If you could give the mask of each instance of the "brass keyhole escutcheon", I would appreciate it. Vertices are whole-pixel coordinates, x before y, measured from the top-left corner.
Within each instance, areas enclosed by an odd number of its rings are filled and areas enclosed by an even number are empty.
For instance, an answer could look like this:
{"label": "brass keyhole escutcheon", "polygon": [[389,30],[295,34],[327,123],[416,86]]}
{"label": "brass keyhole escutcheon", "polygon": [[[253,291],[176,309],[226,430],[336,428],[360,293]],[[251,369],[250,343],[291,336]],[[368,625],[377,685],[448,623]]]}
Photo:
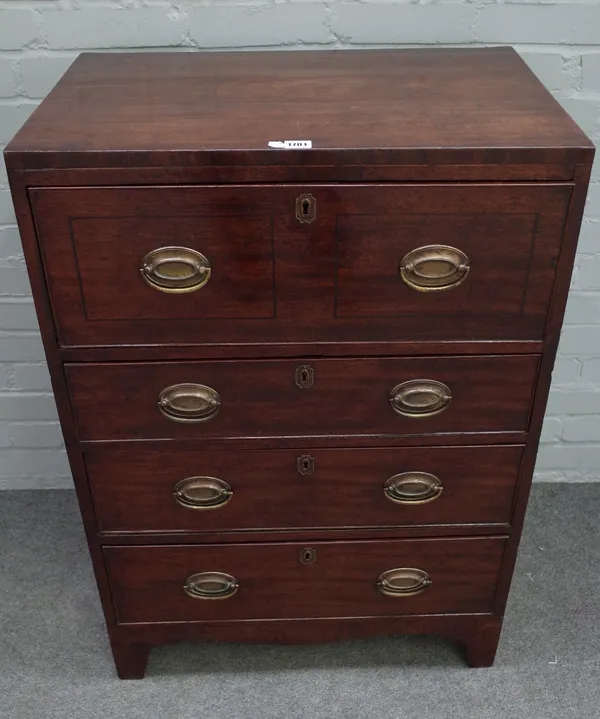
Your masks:
{"label": "brass keyhole escutcheon", "polygon": [[295,379],[296,385],[300,388],[309,388],[313,386],[315,378],[314,370],[311,366],[307,365],[298,366],[295,372]]}
{"label": "brass keyhole escutcheon", "polygon": [[300,553],[300,561],[304,564],[313,564],[316,560],[316,551],[312,548],[303,548]]}
{"label": "brass keyhole escutcheon", "polygon": [[307,224],[313,222],[316,217],[316,199],[310,194],[301,194],[296,200],[296,217],[299,222]]}
{"label": "brass keyhole escutcheon", "polygon": [[297,469],[300,475],[310,475],[314,472],[315,466],[315,462],[314,458],[310,455],[303,455],[297,458]]}

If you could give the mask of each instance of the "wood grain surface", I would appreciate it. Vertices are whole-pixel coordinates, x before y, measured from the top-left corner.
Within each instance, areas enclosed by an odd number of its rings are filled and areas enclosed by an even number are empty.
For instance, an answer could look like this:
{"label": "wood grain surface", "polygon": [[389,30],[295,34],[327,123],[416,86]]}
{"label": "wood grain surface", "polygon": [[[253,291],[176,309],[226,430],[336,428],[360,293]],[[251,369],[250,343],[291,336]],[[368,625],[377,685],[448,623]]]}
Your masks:
{"label": "wood grain surface", "polygon": [[[293,543],[151,547],[105,547],[104,552],[119,623],[279,618],[351,617],[360,616],[491,612],[506,540],[500,537],[466,539],[412,540],[299,544]],[[432,584],[420,593],[404,597],[391,597],[382,594],[376,587],[376,580],[386,570],[403,567],[422,569],[430,576]],[[195,599],[184,593],[183,586],[189,576],[204,572],[223,572],[239,581],[239,590],[233,596],[217,600]],[[302,564],[301,557],[305,548],[314,549],[315,561],[311,564]]]}
{"label": "wood grain surface", "polygon": [[[248,164],[296,162],[314,164],[404,163],[425,156],[428,162],[448,148],[463,161],[509,157],[540,161],[539,150],[545,150],[544,161],[563,159],[568,148],[572,161],[580,157],[577,150],[590,148],[590,142],[511,48],[474,49],[390,50],[375,51],[211,53],[82,54],[8,148],[10,165],[21,166],[26,152],[35,152],[37,166],[124,166],[189,164],[190,154],[198,164],[224,161]],[[312,140],[314,152],[268,150],[269,140]]]}
{"label": "wood grain surface", "polygon": [[[156,344],[241,345],[293,342],[337,342],[491,340],[542,340],[555,277],[565,216],[572,189],[570,184],[497,184],[373,185],[322,185],[35,189],[30,192],[43,252],[45,273],[62,345]],[[176,245],[202,253],[212,266],[209,282],[197,291],[180,294],[159,292],[141,278],[144,257],[153,250]],[[465,254],[470,268],[462,284],[442,291],[419,292],[402,280],[400,266],[408,252],[433,245],[452,246]],[[313,223],[300,223],[296,217],[296,198],[308,194],[315,199],[317,213]]]}
{"label": "wood grain surface", "polygon": [[[454,433],[526,432],[539,361],[538,355],[522,356],[450,357],[438,358],[316,359],[166,363],[65,364],[80,441],[172,438],[202,440],[227,437],[266,438],[353,435],[420,436]],[[210,388],[219,394],[221,405],[217,414],[201,422],[177,422],[163,415],[157,405],[161,390],[182,383],[196,383]],[[441,382],[449,388],[452,398],[446,408],[434,416],[411,417],[395,413],[390,404],[390,393],[398,384],[419,379]],[[295,380],[298,369],[307,366],[313,369],[314,385],[308,388],[299,388]]]}
{"label": "wood grain surface", "polygon": [[[417,526],[441,524],[509,523],[523,446],[378,448],[374,449],[336,449],[204,451],[126,445],[92,446],[85,451],[86,468],[91,486],[99,529],[105,532],[212,532],[225,530],[296,529]],[[224,506],[207,510],[190,509],[175,501],[173,494],[175,484],[187,478],[199,476],[215,477],[225,481],[234,494]],[[394,475],[414,471],[430,473],[439,478],[443,488],[439,497],[424,504],[403,504],[391,501],[384,492],[384,483]]]}

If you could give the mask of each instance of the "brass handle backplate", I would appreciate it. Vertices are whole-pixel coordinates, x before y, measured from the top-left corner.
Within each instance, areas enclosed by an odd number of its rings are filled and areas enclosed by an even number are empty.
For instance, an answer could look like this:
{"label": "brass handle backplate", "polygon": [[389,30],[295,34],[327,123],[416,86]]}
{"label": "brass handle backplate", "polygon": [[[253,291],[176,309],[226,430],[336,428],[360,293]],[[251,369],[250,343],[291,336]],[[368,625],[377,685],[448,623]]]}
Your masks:
{"label": "brass handle backplate", "polygon": [[215,509],[223,506],[229,502],[232,497],[233,492],[229,484],[221,479],[204,476],[186,478],[180,481],[174,486],[173,493],[175,499],[177,503],[186,508],[202,510]]}
{"label": "brass handle backplate", "polygon": [[204,255],[197,251],[186,247],[171,246],[154,249],[143,258],[140,269],[143,278],[154,289],[168,293],[187,293],[196,291],[206,285],[211,275],[211,266],[209,261]]}
{"label": "brass handle backplate", "polygon": [[388,479],[385,483],[383,488],[385,497],[393,502],[401,504],[423,504],[435,500],[441,495],[443,488],[441,480],[434,475],[425,472],[411,471],[395,475]]}
{"label": "brass handle backplate", "polygon": [[162,390],[158,399],[158,408],[165,416],[174,421],[183,422],[198,422],[208,420],[216,415],[221,405],[220,395],[213,389],[204,385],[189,383],[183,383],[167,387]]}
{"label": "brass handle backplate", "polygon": [[415,595],[420,593],[432,584],[432,580],[424,570],[413,568],[397,568],[384,571],[378,578],[376,582],[376,586],[382,594],[393,597],[406,597]]}
{"label": "brass handle backplate", "polygon": [[421,379],[407,381],[397,385],[390,393],[389,400],[394,411],[404,416],[411,417],[428,417],[438,414],[447,408],[451,401],[452,397],[450,389],[444,384],[435,380]]}
{"label": "brass handle backplate", "polygon": [[423,292],[428,292],[448,290],[459,286],[466,278],[470,269],[470,261],[465,253],[453,247],[444,245],[429,245],[414,249],[405,255],[400,264],[400,274],[403,281],[412,289]]}
{"label": "brass handle backplate", "polygon": [[239,583],[234,577],[228,574],[219,572],[204,572],[189,576],[184,585],[184,591],[191,597],[195,599],[224,599],[232,597],[239,590]]}

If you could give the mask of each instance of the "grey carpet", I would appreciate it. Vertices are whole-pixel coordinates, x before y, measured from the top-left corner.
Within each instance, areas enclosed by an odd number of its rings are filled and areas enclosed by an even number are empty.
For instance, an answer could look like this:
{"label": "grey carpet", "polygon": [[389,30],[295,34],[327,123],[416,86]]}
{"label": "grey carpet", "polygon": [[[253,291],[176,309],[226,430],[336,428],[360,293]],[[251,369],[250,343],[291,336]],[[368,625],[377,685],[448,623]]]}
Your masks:
{"label": "grey carpet", "polygon": [[534,490],[496,664],[492,669],[466,669],[458,646],[430,637],[406,637],[357,641],[313,647],[286,647],[203,644],[162,647],[153,650],[145,681],[120,682],[115,676],[74,496],[70,491],[0,492],[0,718],[5,719],[168,719],[355,719],[363,717],[377,719],[595,719],[600,717],[600,484],[592,485],[537,485]]}

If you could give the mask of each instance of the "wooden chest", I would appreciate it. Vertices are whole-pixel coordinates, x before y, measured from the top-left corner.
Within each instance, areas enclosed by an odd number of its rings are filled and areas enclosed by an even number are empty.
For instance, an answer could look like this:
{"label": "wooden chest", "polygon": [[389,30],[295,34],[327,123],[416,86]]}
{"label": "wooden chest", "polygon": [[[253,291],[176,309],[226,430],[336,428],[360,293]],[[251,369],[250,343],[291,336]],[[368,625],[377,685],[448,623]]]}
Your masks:
{"label": "wooden chest", "polygon": [[526,506],[594,151],[592,145],[511,49],[82,55],[4,152],[54,389],[119,677],[142,677],[152,645],[194,639],[297,643],[406,632],[435,633],[464,642],[470,666],[487,666],[494,660]]}

